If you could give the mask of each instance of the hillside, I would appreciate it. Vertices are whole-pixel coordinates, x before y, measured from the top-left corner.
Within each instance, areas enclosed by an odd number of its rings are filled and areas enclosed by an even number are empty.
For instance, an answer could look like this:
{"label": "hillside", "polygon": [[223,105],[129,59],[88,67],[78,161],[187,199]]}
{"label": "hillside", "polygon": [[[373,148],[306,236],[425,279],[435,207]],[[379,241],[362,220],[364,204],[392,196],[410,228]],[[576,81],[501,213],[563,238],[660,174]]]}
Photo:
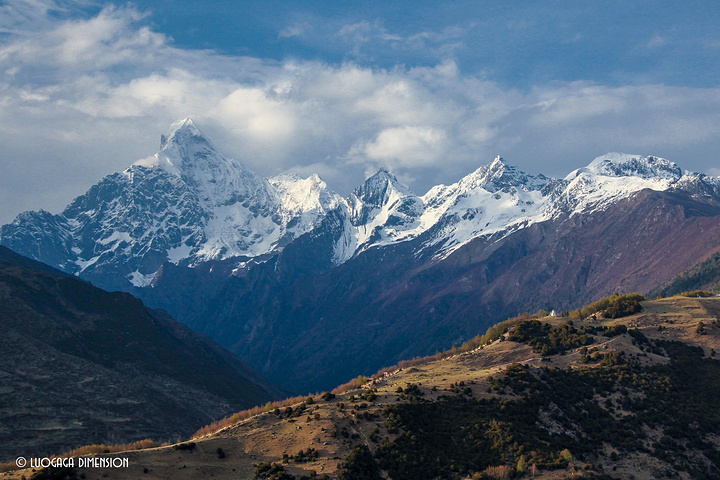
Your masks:
{"label": "hillside", "polygon": [[687,291],[700,290],[709,290],[716,291],[720,289],[720,252],[714,252],[709,258],[696,264],[667,283],[658,287],[651,292],[651,295],[672,295]]}
{"label": "hillside", "polygon": [[[384,371],[359,388],[274,409],[180,445],[116,454],[131,459],[127,469],[77,471],[89,478],[191,479],[196,478],[317,478],[324,476],[346,479],[371,478],[415,479],[448,478],[501,478],[511,470],[523,478],[712,478],[720,475],[717,399],[720,394],[720,320],[720,298],[675,297],[642,302],[642,312],[621,318],[606,318],[519,317],[490,333],[499,339],[470,351],[411,362]],[[18,472],[0,478],[20,478]]]}
{"label": "hillside", "polygon": [[281,393],[238,359],[210,340],[193,332],[163,312],[149,309],[139,300],[126,293],[108,292],[0,247],[0,398],[0,458],[58,453],[82,445],[94,443],[120,443],[148,438],[167,440],[181,438],[202,425],[236,410],[268,401]]}

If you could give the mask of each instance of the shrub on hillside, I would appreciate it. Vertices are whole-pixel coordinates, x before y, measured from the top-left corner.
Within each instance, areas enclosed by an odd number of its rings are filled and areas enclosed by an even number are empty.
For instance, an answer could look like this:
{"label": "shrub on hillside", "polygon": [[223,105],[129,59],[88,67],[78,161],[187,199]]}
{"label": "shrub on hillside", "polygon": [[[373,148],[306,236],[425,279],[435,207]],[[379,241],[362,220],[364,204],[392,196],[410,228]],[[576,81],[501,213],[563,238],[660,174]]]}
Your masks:
{"label": "shrub on hillside", "polygon": [[282,480],[295,480],[295,477],[286,473],[284,467],[278,463],[261,462],[256,465],[255,472],[255,479]]}
{"label": "shrub on hillside", "polygon": [[[570,474],[580,464],[594,458],[609,445],[614,450],[609,459],[616,463],[620,455],[646,454],[663,461],[676,471],[687,471],[689,478],[719,478],[720,456],[713,441],[715,433],[720,430],[720,410],[716,409],[720,388],[720,362],[704,357],[703,349],[678,342],[652,340],[632,330],[633,339],[650,344],[671,361],[646,366],[636,357],[620,351],[605,353],[598,365],[592,367],[540,368],[518,364],[510,365],[498,379],[489,379],[493,389],[514,393],[514,397],[469,398],[459,395],[440,396],[435,402],[415,397],[387,406],[383,410],[387,427],[403,433],[378,444],[376,456],[382,468],[395,480],[415,480],[421,478],[485,478],[498,465],[511,475],[524,474],[526,479],[539,469],[544,471],[569,469]],[[594,472],[587,472],[589,478],[610,478]],[[664,432],[656,442],[652,435],[653,431]]]}
{"label": "shrub on hillside", "polygon": [[628,330],[626,326],[621,324],[622,325],[616,325],[610,328],[604,333],[603,332],[603,336],[610,338],[627,333]]}
{"label": "shrub on hillside", "polygon": [[274,412],[278,416],[280,408],[287,407],[291,405],[295,405],[307,400],[307,398],[302,396],[297,396],[278,401],[269,402],[264,405],[237,412],[227,417],[203,427],[194,433],[191,438],[196,438],[213,433],[227,426],[236,424],[242,421],[260,414],[268,412]]}
{"label": "shrub on hillside", "polygon": [[548,312],[544,310],[540,310],[532,315],[528,313],[523,313],[515,317],[511,317],[488,328],[485,334],[477,336],[465,342],[460,346],[454,346],[448,350],[423,357],[416,357],[410,360],[404,360],[395,365],[383,368],[376,373],[372,378],[379,378],[386,374],[394,372],[397,370],[425,364],[446,358],[456,355],[472,351],[482,346],[488,345],[500,339],[513,325],[526,320],[541,318],[547,316]]}
{"label": "shrub on hillside", "polygon": [[702,298],[713,297],[715,293],[705,290],[691,290],[693,291],[689,291],[683,292],[679,294],[680,296],[689,297],[698,297]]}
{"label": "shrub on hillside", "polygon": [[605,318],[619,318],[633,314],[641,311],[643,309],[639,302],[647,300],[645,296],[635,293],[631,293],[625,295],[615,294],[595,302],[586,306],[580,310],[580,318],[586,318],[594,314],[599,314]]}
{"label": "shrub on hillside", "polygon": [[111,453],[134,450],[140,450],[158,447],[158,443],[150,439],[146,439],[123,444],[96,444],[81,446],[57,456],[65,458],[81,456],[86,455]]}
{"label": "shrub on hillside", "polygon": [[547,323],[543,323],[537,320],[529,320],[518,323],[511,328],[508,335],[508,340],[525,343],[531,346],[535,352],[544,355],[550,355],[563,352],[571,349],[591,344],[594,341],[586,333],[577,329],[569,322],[555,328],[551,325]]}
{"label": "shrub on hillside", "polygon": [[382,480],[383,477],[379,465],[366,445],[361,445],[356,447],[342,464],[337,477],[341,480],[354,480],[358,479],[369,480]]}

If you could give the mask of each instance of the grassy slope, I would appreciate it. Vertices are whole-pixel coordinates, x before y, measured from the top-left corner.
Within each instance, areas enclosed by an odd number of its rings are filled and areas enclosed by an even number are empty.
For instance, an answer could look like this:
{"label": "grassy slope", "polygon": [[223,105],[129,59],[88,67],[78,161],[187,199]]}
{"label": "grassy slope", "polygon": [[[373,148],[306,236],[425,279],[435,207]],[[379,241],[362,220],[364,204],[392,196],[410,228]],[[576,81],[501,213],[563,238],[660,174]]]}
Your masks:
{"label": "grassy slope", "polygon": [[[489,465],[507,464],[515,466],[520,453],[540,468],[535,478],[567,478],[573,471],[598,478],[654,478],[667,475],[676,478],[702,478],[703,472],[716,472],[718,459],[705,456],[708,445],[720,446],[720,436],[705,433],[718,421],[717,415],[697,410],[720,395],[717,361],[712,359],[713,351],[720,352],[720,328],[714,324],[720,313],[720,300],[674,297],[644,303],[640,314],[613,320],[575,322],[575,327],[624,325],[640,331],[649,341],[640,343],[628,333],[611,337],[593,334],[588,350],[601,355],[622,352],[632,366],[583,362],[582,346],[559,355],[543,356],[526,344],[503,340],[473,351],[387,373],[362,387],[325,402],[318,397],[298,415],[265,413],[196,440],[194,450],[180,450],[170,447],[119,454],[131,458],[128,470],[84,470],[88,478],[146,478],[150,479],[217,478],[253,478],[257,462],[281,462],[283,457],[311,447],[319,452],[317,460],[300,463],[291,459],[284,467],[287,473],[298,476],[316,472],[334,477],[355,446],[367,445],[392,478],[466,478]],[[656,418],[651,415],[660,407],[674,418]],[[708,334],[696,335],[698,321],[704,322]],[[546,317],[543,321],[559,325],[568,319]],[[377,397],[370,401],[362,397],[375,390]],[[685,347],[674,346],[666,341],[681,341]],[[692,426],[677,430],[678,421]],[[221,447],[226,457],[218,458],[217,449]],[[574,456],[569,463],[565,448]],[[702,348],[693,352],[688,346]]]}

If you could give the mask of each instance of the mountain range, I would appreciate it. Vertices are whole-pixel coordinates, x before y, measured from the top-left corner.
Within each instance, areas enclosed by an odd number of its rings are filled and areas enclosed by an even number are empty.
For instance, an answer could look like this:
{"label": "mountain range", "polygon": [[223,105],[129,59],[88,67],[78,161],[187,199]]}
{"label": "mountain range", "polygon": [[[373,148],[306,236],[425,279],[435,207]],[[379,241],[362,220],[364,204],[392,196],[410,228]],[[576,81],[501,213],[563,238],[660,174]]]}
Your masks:
{"label": "mountain range", "polygon": [[419,197],[387,170],[378,171],[345,198],[331,191],[317,175],[304,179],[291,174],[262,179],[238,162],[222,155],[188,118],[173,125],[161,139],[160,152],[100,181],[59,213],[25,212],[0,229],[0,245],[106,288],[128,291],[220,342],[274,381],[293,389],[323,389],[400,359],[427,354],[476,335],[490,325],[521,310],[569,309],[618,290],[647,292],[661,286],[720,250],[720,178],[684,171],[674,163],[660,157],[609,153],[559,179],[525,173],[498,157],[453,184],[435,186]]}

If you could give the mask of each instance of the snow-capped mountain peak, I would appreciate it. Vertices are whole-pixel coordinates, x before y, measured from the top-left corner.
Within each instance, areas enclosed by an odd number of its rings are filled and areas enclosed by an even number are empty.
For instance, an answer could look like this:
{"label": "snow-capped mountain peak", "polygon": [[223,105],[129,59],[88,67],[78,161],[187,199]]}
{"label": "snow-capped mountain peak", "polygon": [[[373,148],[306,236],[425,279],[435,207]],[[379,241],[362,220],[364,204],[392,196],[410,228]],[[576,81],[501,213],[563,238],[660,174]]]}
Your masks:
{"label": "snow-capped mountain peak", "polygon": [[350,194],[346,201],[349,223],[341,240],[342,246],[342,254],[335,254],[340,263],[356,253],[372,246],[396,242],[412,237],[419,224],[418,219],[424,209],[422,199],[416,195],[392,173],[386,169],[382,168]]}
{"label": "snow-capped mountain peak", "polygon": [[498,155],[491,163],[480,167],[475,171],[458,182],[458,186],[462,189],[472,189],[481,187],[488,191],[494,191],[513,188],[520,188],[526,190],[535,190],[541,188],[550,180],[542,175],[534,176],[523,171],[513,165],[506,163],[504,159]]}
{"label": "snow-capped mountain peak", "polygon": [[426,208],[421,219],[421,223],[427,231],[431,232],[430,238],[426,241],[426,248],[437,249],[444,255],[473,239],[479,236],[491,235],[505,229],[515,229],[516,225],[526,223],[530,217],[537,215],[542,205],[543,189],[552,180],[542,175],[536,176],[529,174],[506,162],[498,155],[491,163],[483,165],[454,184],[432,188],[423,198]]}
{"label": "snow-capped mountain peak", "polygon": [[284,174],[268,178],[268,180],[274,189],[277,197],[285,210],[292,213],[296,213],[314,211],[327,211],[336,207],[341,197],[328,189],[326,182],[321,179],[317,174],[313,174],[307,178],[303,178],[296,174]]}
{"label": "snow-capped mountain peak", "polygon": [[209,140],[199,130],[189,117],[172,124],[166,134],[161,135],[160,151],[153,156],[136,161],[133,165],[137,165],[151,168],[160,167],[178,176],[182,174],[187,162],[192,166],[192,157],[200,151],[217,152]]}
{"label": "snow-capped mountain peak", "polygon": [[359,200],[365,205],[369,206],[380,207],[389,201],[393,196],[400,197],[414,195],[408,187],[400,182],[394,174],[385,168],[381,168],[375,174],[370,177],[360,186],[353,191],[352,195]]}
{"label": "snow-capped mountain peak", "polygon": [[632,176],[647,179],[662,179],[676,181],[683,175],[683,171],[674,162],[655,156],[648,156],[634,155],[611,152],[595,159],[586,167],[586,171],[600,175],[620,177],[623,176]]}
{"label": "snow-capped mountain peak", "polygon": [[58,238],[46,254],[32,255],[70,272],[93,278],[94,272],[115,272],[113,288],[127,288],[122,279],[136,286],[149,286],[155,273],[164,262],[194,266],[206,261],[242,257],[253,257],[277,251],[298,236],[314,228],[330,209],[335,208],[342,199],[328,190],[326,185],[319,177],[274,179],[274,184],[252,172],[239,162],[221,155],[189,118],[174,124],[162,139],[160,151],[152,157],[136,162],[123,172],[109,175],[72,202],[62,214],[51,217],[34,214],[32,222],[38,224],[34,231],[21,227],[3,230],[2,241],[14,248],[28,241],[27,235],[49,235]]}
{"label": "snow-capped mountain peak", "polygon": [[135,167],[161,168],[170,173],[178,176],[196,193],[207,208],[230,205],[250,199],[257,207],[266,211],[271,208],[272,200],[271,188],[266,180],[256,175],[236,160],[228,158],[218,152],[212,143],[200,131],[190,118],[172,124],[168,136],[162,136],[161,150],[152,157],[137,162],[124,172],[131,176]]}
{"label": "snow-capped mountain peak", "polygon": [[292,239],[315,228],[328,212],[337,208],[343,201],[342,197],[328,189],[327,185],[316,173],[304,179],[295,174],[283,174],[267,179],[275,193],[275,197],[279,207],[278,211]]}
{"label": "snow-capped mountain peak", "polygon": [[379,215],[383,217],[390,215],[393,210],[399,210],[405,214],[412,214],[415,210],[415,206],[420,200],[408,187],[400,182],[394,174],[383,168],[370,177],[350,194],[347,201],[351,214],[351,218],[354,225],[368,225]]}
{"label": "snow-capped mountain peak", "polygon": [[43,212],[24,213],[0,230],[0,242],[14,250],[91,280],[98,277],[114,279],[100,282],[107,288],[148,287],[159,268],[167,262],[194,267],[210,261],[244,262],[250,257],[264,257],[277,253],[303,234],[310,233],[306,241],[322,237],[332,246],[331,261],[338,265],[365,250],[418,239],[415,252],[442,257],[478,237],[499,238],[529,225],[561,216],[602,210],[639,190],[681,188],[695,195],[720,195],[720,179],[683,171],[672,162],[658,157],[609,153],[593,160],[588,166],[576,170],[560,181],[527,173],[498,156],[455,183],[433,187],[421,198],[389,171],[382,168],[355,189],[346,199],[330,191],[317,174],[304,178],[291,174],[262,179],[239,162],[220,153],[189,118],[172,124],[155,156],[136,162],[123,172],[108,175],[71,203],[59,216]]}
{"label": "snow-capped mountain peak", "polygon": [[[573,214],[595,210],[603,210],[618,200],[644,189],[648,189],[661,191],[677,187],[684,173],[674,162],[658,157],[627,154],[612,152],[594,159],[588,166],[574,170],[556,185],[556,190],[551,195],[553,201],[548,203],[548,211],[552,217],[563,212]],[[685,175],[697,176],[688,171]]]}
{"label": "snow-capped mountain peak", "polygon": [[[187,143],[187,137],[201,137],[206,141],[210,141],[204,137],[191,118],[184,118],[184,119],[177,121],[170,125],[167,132],[161,138],[161,149],[168,142]],[[166,140],[162,140],[163,137]]]}

